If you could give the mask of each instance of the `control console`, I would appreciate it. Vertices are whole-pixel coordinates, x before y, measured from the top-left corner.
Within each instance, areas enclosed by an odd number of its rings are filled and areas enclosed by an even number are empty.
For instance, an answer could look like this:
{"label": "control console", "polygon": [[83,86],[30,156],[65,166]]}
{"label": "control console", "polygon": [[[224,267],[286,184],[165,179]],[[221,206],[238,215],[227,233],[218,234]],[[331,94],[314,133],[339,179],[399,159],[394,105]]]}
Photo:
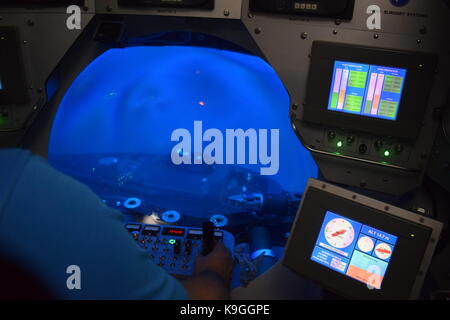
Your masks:
{"label": "control console", "polygon": [[227,231],[215,229],[211,230],[211,226],[205,226],[201,228],[180,227],[153,225],[149,225],[137,223],[130,223],[125,226],[141,248],[148,252],[149,256],[154,263],[163,268],[169,273],[173,275],[184,276],[191,276],[194,272],[196,257],[202,254],[206,255],[211,251],[214,246],[214,240],[222,240],[224,244],[230,251],[233,256],[235,241],[233,235]]}

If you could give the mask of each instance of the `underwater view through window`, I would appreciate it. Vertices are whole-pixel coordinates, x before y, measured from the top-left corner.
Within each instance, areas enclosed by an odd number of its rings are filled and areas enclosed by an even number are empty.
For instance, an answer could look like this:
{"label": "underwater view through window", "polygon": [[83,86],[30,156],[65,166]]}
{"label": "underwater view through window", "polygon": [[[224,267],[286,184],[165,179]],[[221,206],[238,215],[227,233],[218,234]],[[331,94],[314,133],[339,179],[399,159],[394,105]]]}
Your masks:
{"label": "underwater view through window", "polygon": [[317,168],[311,156],[298,140],[289,124],[288,113],[290,100],[287,92],[274,70],[261,58],[247,54],[208,48],[181,46],[140,46],[109,50],[92,62],[74,81],[64,96],[53,124],[49,148],[49,161],[53,166],[87,185],[107,204],[124,212],[140,215],[152,215],[167,222],[177,222],[193,226],[211,217],[216,217],[217,226],[251,224],[256,220],[268,224],[291,222],[308,179],[317,176]]}

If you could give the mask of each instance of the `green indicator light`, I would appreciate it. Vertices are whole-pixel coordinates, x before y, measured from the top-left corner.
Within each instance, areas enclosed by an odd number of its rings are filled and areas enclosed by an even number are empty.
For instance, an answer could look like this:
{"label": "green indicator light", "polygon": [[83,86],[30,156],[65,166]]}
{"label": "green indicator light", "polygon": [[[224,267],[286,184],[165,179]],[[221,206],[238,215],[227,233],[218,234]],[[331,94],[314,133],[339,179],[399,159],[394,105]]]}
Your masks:
{"label": "green indicator light", "polygon": [[337,147],[340,148],[343,146],[343,142],[342,141],[338,141],[337,143]]}
{"label": "green indicator light", "polygon": [[384,151],[384,155],[385,157],[389,157],[390,156],[390,152],[391,151],[388,150]]}
{"label": "green indicator light", "polygon": [[170,239],[169,242],[169,244],[174,245],[176,242],[176,240],[172,239]]}
{"label": "green indicator light", "polygon": [[411,234],[411,238],[414,238],[415,236],[415,234]]}

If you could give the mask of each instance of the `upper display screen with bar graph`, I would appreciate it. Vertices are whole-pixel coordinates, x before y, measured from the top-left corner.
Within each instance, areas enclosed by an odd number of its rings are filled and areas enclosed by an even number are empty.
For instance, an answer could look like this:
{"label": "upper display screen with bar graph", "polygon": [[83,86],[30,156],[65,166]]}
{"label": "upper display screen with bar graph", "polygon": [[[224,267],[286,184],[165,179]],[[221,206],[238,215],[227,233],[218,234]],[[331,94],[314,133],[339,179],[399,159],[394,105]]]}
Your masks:
{"label": "upper display screen with bar graph", "polygon": [[407,70],[403,69],[349,62],[335,61],[331,88],[328,106],[328,110],[354,114],[370,117],[388,120],[397,120]]}

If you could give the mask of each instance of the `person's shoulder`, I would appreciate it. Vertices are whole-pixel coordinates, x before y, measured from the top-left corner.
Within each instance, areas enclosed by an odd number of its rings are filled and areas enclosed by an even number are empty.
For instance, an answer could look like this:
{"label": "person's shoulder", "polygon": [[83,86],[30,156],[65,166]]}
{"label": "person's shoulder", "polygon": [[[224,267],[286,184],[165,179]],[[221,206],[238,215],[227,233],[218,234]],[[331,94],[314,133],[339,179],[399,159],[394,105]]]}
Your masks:
{"label": "person's shoulder", "polygon": [[23,157],[28,157],[28,159],[31,155],[31,152],[27,150],[23,149],[0,149],[0,161],[6,160],[7,159]]}
{"label": "person's shoulder", "polygon": [[10,175],[17,171],[21,171],[30,159],[32,157],[32,153],[29,151],[21,149],[0,149],[0,175]]}

